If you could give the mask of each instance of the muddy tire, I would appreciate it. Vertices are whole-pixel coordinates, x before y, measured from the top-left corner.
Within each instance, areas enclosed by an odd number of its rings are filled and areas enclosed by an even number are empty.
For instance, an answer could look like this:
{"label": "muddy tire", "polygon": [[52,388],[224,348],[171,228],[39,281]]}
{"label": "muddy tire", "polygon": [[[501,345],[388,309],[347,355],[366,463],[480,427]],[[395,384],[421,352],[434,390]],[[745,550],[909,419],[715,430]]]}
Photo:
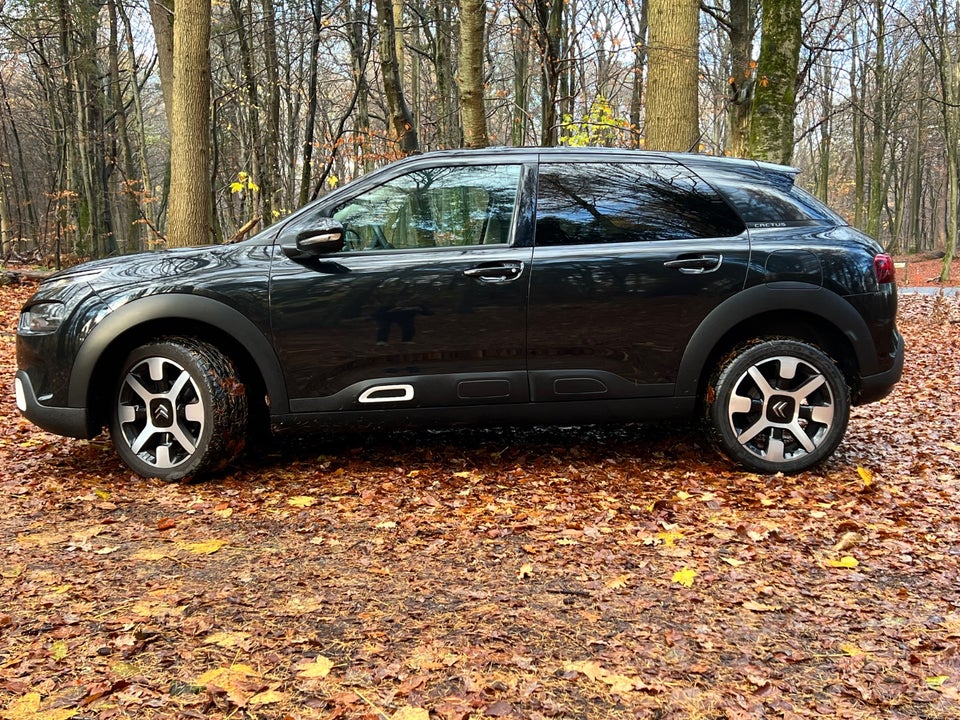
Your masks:
{"label": "muddy tire", "polygon": [[772,339],[741,346],[724,359],[709,382],[704,405],[708,432],[719,449],[736,462],[750,469],[768,474],[780,472],[787,474],[803,471],[817,464],[833,453],[844,435],[850,414],[849,390],[843,375],[831,358],[817,347],[796,340]]}
{"label": "muddy tire", "polygon": [[110,426],[112,442],[124,462],[139,475],[171,481],[210,474],[236,458],[243,450],[248,424],[248,403],[245,390],[230,359],[213,346],[191,338],[169,336],[134,349],[123,362],[113,396]]}

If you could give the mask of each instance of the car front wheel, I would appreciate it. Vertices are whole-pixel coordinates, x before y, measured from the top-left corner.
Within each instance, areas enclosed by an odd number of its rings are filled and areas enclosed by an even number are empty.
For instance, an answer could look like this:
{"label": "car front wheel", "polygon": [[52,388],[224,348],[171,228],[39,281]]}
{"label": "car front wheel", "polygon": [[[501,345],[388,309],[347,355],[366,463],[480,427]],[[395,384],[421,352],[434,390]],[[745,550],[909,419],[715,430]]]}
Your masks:
{"label": "car front wheel", "polygon": [[711,435],[722,451],[735,461],[751,469],[765,473],[795,473],[812,467],[830,455],[836,448],[844,435],[850,412],[849,391],[844,377],[831,358],[818,348],[800,341],[784,339],[771,339],[741,346],[721,363],[707,390],[705,409]]}
{"label": "car front wheel", "polygon": [[133,350],[123,363],[115,391],[111,416],[111,437],[118,454],[137,474],[171,481],[210,473],[236,457],[242,451],[248,422],[248,404],[245,390],[230,359],[211,345],[186,337],[162,338]]}

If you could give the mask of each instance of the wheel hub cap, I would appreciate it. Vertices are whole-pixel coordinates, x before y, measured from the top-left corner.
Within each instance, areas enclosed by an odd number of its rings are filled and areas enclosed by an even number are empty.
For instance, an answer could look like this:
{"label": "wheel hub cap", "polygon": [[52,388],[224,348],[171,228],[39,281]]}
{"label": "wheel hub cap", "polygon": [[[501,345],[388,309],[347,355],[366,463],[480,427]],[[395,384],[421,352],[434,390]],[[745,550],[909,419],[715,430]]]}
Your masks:
{"label": "wheel hub cap", "polygon": [[788,356],[779,356],[763,360],[753,365],[737,379],[732,392],[728,409],[728,421],[737,441],[751,454],[771,462],[783,462],[793,460],[816,450],[825,440],[834,423],[835,401],[829,383],[815,366],[799,358]]}
{"label": "wheel hub cap", "polygon": [[205,423],[205,415],[197,385],[183,367],[168,358],[150,357],[139,362],[131,368],[121,384],[117,409],[121,434],[128,447],[146,463],[159,469],[169,469],[188,461],[196,451]]}

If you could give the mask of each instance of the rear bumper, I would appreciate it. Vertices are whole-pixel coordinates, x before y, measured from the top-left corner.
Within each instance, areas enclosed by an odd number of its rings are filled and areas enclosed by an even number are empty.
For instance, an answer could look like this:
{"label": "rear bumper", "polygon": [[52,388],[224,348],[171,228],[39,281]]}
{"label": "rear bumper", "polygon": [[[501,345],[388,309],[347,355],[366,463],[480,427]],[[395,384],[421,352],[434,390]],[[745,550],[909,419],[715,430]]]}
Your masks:
{"label": "rear bumper", "polygon": [[90,428],[90,418],[87,408],[58,407],[44,405],[38,400],[29,375],[23,370],[17,372],[15,380],[16,404],[21,413],[34,424],[46,431],[63,436],[82,438],[90,438],[98,433]]}
{"label": "rear bumper", "polygon": [[894,386],[901,379],[905,356],[905,345],[902,337],[899,332],[894,332],[896,346],[893,353],[893,364],[888,370],[872,375],[866,376],[861,379],[860,389],[854,400],[854,405],[861,405],[877,401],[888,395]]}

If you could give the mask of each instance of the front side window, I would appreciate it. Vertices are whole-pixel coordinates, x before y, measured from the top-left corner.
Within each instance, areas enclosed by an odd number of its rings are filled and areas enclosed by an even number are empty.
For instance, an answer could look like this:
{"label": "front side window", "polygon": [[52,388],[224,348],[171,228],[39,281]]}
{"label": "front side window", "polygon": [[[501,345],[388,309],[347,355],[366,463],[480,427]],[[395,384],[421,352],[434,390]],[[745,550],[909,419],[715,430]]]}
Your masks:
{"label": "front side window", "polygon": [[332,217],[343,225],[345,232],[345,251],[358,251],[508,244],[521,172],[520,165],[438,167],[416,170],[389,181],[358,196],[334,209]]}
{"label": "front side window", "polygon": [[541,164],[538,185],[536,240],[538,246],[604,243],[637,242],[737,236],[744,230],[743,224],[712,188],[685,168],[679,165],[626,163],[617,164],[581,163]]}

